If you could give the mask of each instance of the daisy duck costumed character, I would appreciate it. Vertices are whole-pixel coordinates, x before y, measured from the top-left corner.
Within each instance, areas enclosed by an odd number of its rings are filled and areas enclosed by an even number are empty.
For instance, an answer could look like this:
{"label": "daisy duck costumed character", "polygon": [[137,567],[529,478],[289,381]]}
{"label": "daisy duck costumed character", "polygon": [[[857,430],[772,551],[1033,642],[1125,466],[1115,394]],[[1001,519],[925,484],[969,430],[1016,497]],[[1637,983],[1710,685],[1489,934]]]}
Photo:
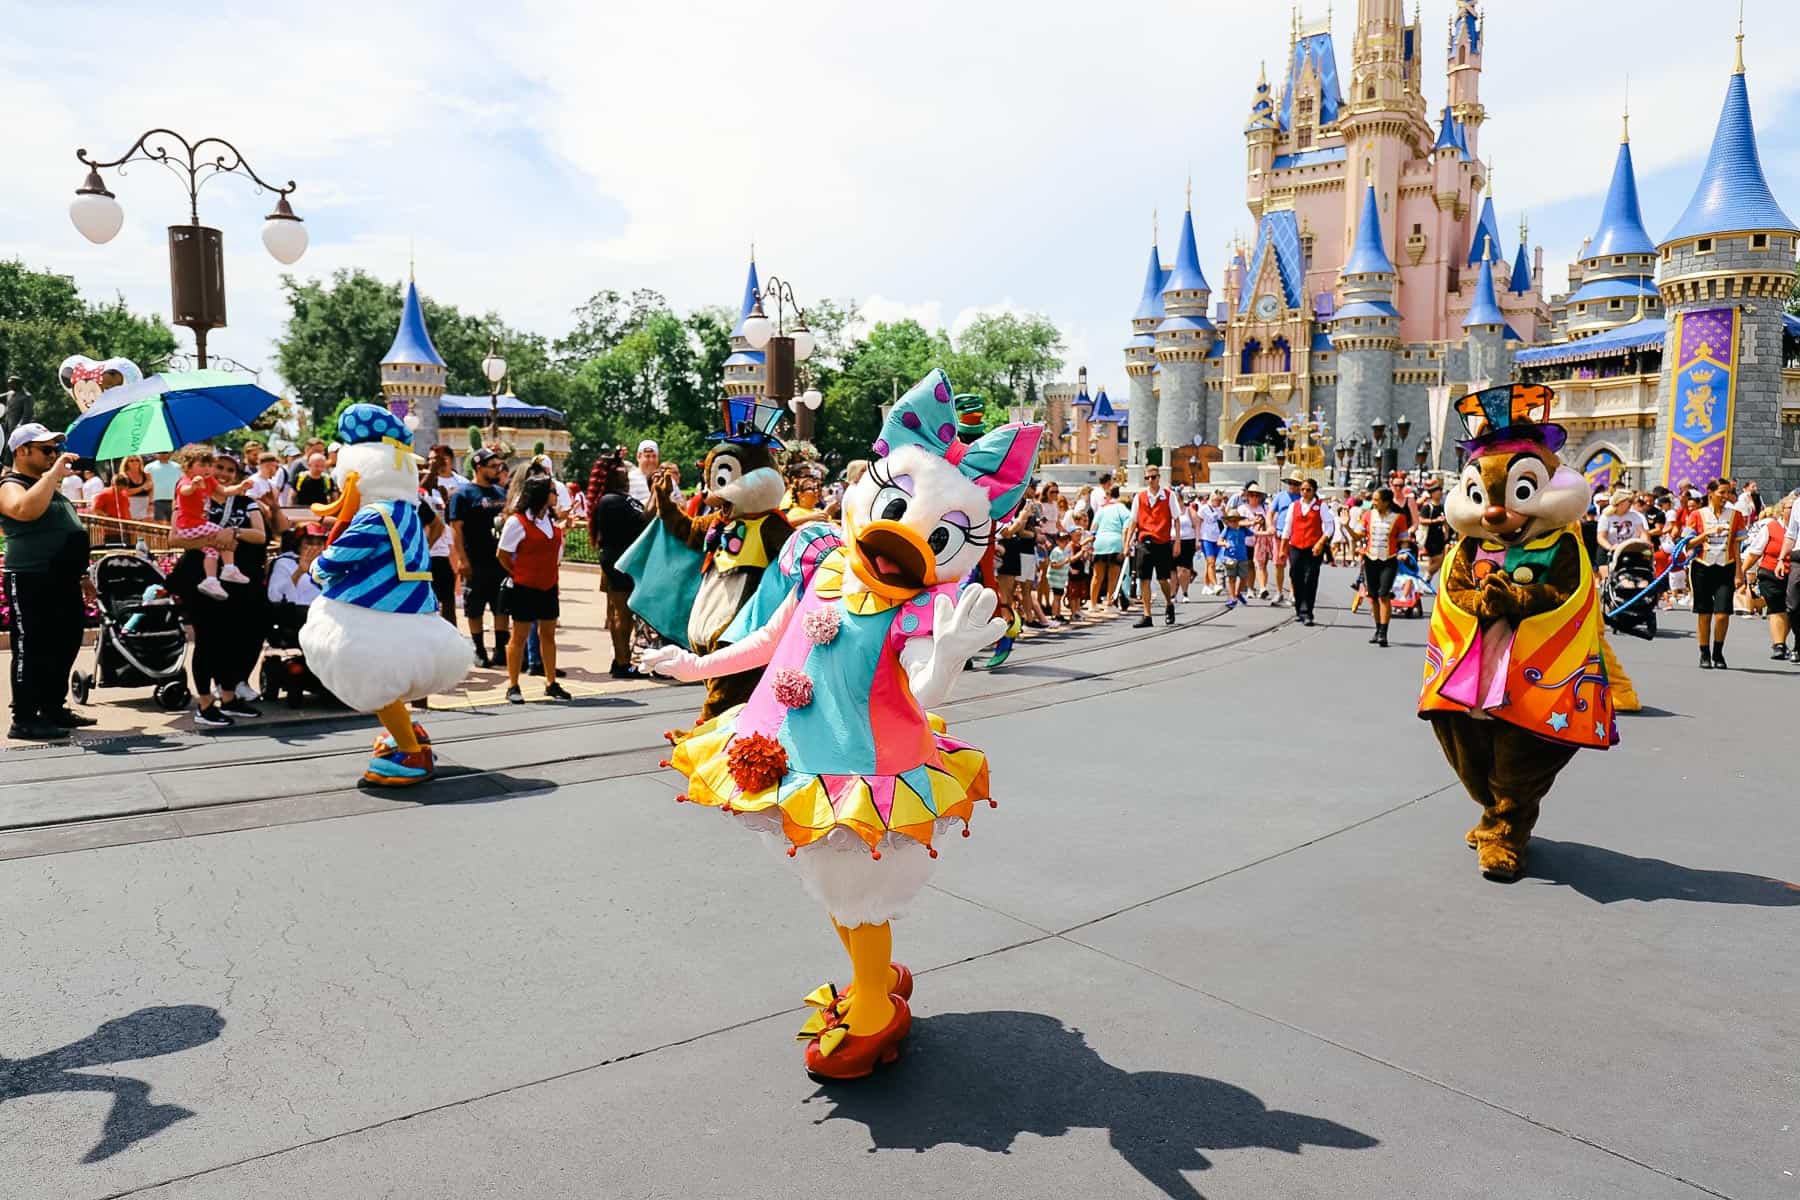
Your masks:
{"label": "daisy duck costumed character", "polygon": [[1542,801],[1560,772],[1581,748],[1607,749],[1618,740],[1601,626],[1600,600],[1578,525],[1590,499],[1587,479],[1557,456],[1567,434],[1548,420],[1553,394],[1543,386],[1507,385],[1464,396],[1456,405],[1469,437],[1461,443],[1469,459],[1446,499],[1446,518],[1462,538],[1444,564],[1430,628],[1419,714],[1431,722],[1446,758],[1483,814],[1466,836],[1487,879],[1509,882],[1523,872],[1526,849]]}
{"label": "daisy duck costumed character", "polygon": [[377,739],[363,779],[375,785],[402,786],[420,783],[433,775],[433,757],[425,731],[411,721],[407,702],[454,687],[474,665],[470,644],[439,615],[431,584],[429,549],[419,511],[418,475],[422,461],[412,452],[411,431],[387,409],[371,404],[355,404],[341,414],[336,434],[341,446],[334,475],[342,494],[334,504],[313,506],[318,515],[337,517],[326,545],[311,570],[323,593],[312,602],[299,638],[306,662],[328,691],[354,709],[375,714],[388,732]]}
{"label": "daisy duck costumed character", "polygon": [[807,998],[818,1009],[801,1033],[806,1070],[823,1078],[856,1078],[894,1060],[910,1028],[911,973],[891,960],[891,922],[924,886],[938,852],[933,839],[958,824],[965,835],[974,806],[990,795],[985,754],[950,737],[927,709],[943,702],[968,657],[1000,636],[995,594],[985,587],[958,588],[994,537],[995,521],[1018,505],[1036,456],[1042,425],[1008,425],[967,444],[957,440],[952,391],[945,373],[936,370],[897,403],[873,448],[880,457],[844,496],[842,537],[822,523],[798,529],[740,618],[743,636],[704,658],[671,646],[644,656],[647,666],[682,680],[764,668],[750,700],[697,728],[673,750],[672,765],[688,778],[687,800],[723,809],[750,827],[783,837],[804,886],[826,908],[851,961],[851,985],[841,993],[828,983]]}

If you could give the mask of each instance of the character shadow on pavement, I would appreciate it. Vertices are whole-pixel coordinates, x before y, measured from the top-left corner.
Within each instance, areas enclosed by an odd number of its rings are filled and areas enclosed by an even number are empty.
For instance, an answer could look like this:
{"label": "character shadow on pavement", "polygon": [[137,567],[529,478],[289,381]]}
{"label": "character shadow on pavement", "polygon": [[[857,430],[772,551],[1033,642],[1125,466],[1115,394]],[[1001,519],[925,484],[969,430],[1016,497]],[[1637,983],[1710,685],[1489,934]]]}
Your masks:
{"label": "character shadow on pavement", "polygon": [[1365,1150],[1380,1144],[1374,1137],[1322,1118],[1268,1108],[1260,1098],[1242,1088],[1203,1076],[1157,1071],[1127,1071],[1108,1064],[1086,1043],[1085,1036],[1050,1015],[1015,1011],[940,1014],[915,1021],[900,1062],[872,1080],[825,1085],[808,1100],[824,1098],[835,1107],[823,1120],[849,1119],[866,1125],[874,1148],[924,1151],[947,1142],[1004,1154],[1023,1133],[1050,1139],[1076,1128],[1106,1129],[1113,1147],[1130,1166],[1172,1200],[1205,1200],[1183,1173],[1208,1169],[1212,1162],[1201,1152],[1262,1147],[1297,1155],[1307,1146]]}
{"label": "character shadow on pavement", "polygon": [[105,1120],[101,1140],[81,1159],[85,1163],[99,1162],[196,1114],[178,1105],[150,1103],[150,1085],[142,1080],[119,1074],[82,1074],[78,1070],[171,1054],[197,1047],[218,1038],[226,1022],[217,1009],[200,1004],[145,1008],[102,1024],[93,1034],[55,1050],[28,1059],[0,1059],[0,1102],[47,1094],[103,1091],[113,1093],[113,1102]]}
{"label": "character shadow on pavement", "polygon": [[1597,903],[1607,904],[1625,900],[1653,901],[1667,899],[1703,903],[1773,907],[1800,907],[1800,885],[1774,878],[1733,871],[1692,868],[1654,858],[1638,857],[1591,845],[1534,837],[1531,842],[1527,877],[1538,882],[1566,886]]}

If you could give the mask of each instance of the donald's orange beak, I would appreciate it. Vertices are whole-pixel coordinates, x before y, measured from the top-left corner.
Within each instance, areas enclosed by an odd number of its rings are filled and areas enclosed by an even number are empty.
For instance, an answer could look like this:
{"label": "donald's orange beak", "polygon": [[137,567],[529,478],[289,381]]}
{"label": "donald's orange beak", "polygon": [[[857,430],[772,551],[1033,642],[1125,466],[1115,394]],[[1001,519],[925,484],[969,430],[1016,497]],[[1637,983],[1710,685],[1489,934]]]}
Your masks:
{"label": "donald's orange beak", "polygon": [[887,599],[904,599],[937,582],[935,557],[921,535],[910,527],[894,521],[876,520],[863,527],[851,529],[846,522],[846,532],[849,536],[851,569],[872,592]]}

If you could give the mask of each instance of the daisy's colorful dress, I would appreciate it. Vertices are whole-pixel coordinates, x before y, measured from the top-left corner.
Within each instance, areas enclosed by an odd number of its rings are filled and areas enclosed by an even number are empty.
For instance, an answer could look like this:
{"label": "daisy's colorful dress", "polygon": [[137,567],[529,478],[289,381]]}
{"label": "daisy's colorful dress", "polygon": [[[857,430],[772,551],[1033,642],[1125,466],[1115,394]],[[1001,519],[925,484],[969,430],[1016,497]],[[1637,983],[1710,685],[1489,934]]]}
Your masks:
{"label": "daisy's colorful dress", "polygon": [[[883,850],[910,842],[928,850],[939,821],[967,823],[976,803],[989,797],[988,765],[984,753],[946,735],[940,722],[923,712],[913,697],[899,651],[912,638],[932,636],[935,596],[956,597],[956,584],[931,587],[903,600],[888,600],[868,592],[844,593],[845,551],[836,532],[817,526],[801,530],[785,546],[776,570],[743,616],[755,627],[797,588],[801,598],[751,699],[693,730],[674,750],[670,763],[688,777],[688,800],[759,819],[753,824],[773,833],[776,817],[791,854],[849,849],[846,835],[855,835],[861,855],[880,859]],[[785,771],[772,781],[769,762],[785,757]]]}

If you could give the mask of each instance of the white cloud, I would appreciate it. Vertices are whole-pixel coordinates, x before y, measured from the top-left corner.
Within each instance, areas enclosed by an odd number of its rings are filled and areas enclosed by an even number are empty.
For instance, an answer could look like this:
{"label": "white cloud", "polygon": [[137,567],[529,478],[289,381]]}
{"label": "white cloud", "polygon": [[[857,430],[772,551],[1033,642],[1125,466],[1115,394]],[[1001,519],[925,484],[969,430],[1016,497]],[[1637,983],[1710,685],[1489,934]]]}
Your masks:
{"label": "white cloud", "polygon": [[[794,0],[773,10],[692,0],[582,6],[536,0],[500,9],[468,2],[383,7],[337,0],[282,11],[225,0],[180,39],[166,35],[188,6],[14,6],[0,60],[12,109],[30,116],[9,126],[9,184],[0,194],[1,251],[75,276],[86,291],[167,312],[165,225],[183,218],[180,191],[148,165],[115,182],[128,223],[114,244],[89,248],[67,224],[65,206],[80,177],[74,147],[115,156],[140,129],[161,123],[233,139],[267,178],[300,182],[294,201],[314,238],[301,275],[354,265],[399,279],[415,245],[421,287],[437,298],[555,334],[574,305],[599,288],[655,287],[681,307],[737,302],[748,243],[803,299],[860,297],[868,320],[915,316],[931,328],[991,308],[1046,312],[1065,330],[1068,361],[1124,392],[1123,349],[1141,278],[1150,208],[1160,208],[1167,254],[1188,170],[1205,269],[1218,284],[1229,234],[1245,230],[1242,126],[1260,57],[1278,72],[1287,44],[1288,7],[1151,0],[1103,20],[1088,6],[1019,0],[918,0],[906,8]],[[1646,218],[1656,236],[1674,219],[1709,137],[1732,58],[1728,25],[1718,22],[1672,46],[1666,32],[1690,24],[1691,6],[1644,0],[1623,23],[1612,8],[1515,0],[1490,5],[1483,94],[1490,116],[1483,135],[1506,228],[1527,208],[1553,277],[1577,248],[1609,175],[1627,64],[1632,72],[1634,152],[1646,184]],[[276,267],[256,238],[268,201],[237,180],[220,180],[204,193],[202,217],[225,231],[231,326],[212,335],[220,352],[266,364],[283,315]],[[1776,117],[1800,89],[1800,33],[1775,0],[1751,0],[1747,56],[1768,166],[1792,211],[1800,212],[1800,168],[1769,150]],[[1428,101],[1441,104],[1444,0],[1425,8]],[[104,22],[110,45],[156,49],[110,55],[96,72],[91,38],[70,36],[84,22]],[[1349,69],[1353,5],[1338,6],[1339,66]]]}

